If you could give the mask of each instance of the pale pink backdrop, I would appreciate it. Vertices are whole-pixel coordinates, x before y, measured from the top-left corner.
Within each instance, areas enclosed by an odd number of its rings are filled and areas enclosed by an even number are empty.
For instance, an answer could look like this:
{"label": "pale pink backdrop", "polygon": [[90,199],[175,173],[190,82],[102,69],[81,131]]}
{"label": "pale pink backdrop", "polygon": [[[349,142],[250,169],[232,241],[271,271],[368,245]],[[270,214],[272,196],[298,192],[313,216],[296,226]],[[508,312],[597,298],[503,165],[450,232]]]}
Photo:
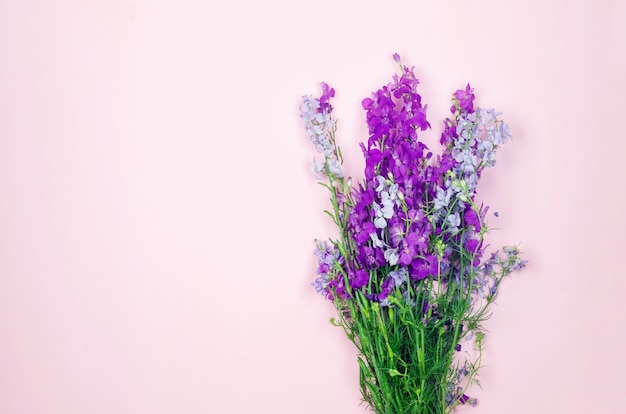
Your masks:
{"label": "pale pink backdrop", "polygon": [[335,105],[340,122],[339,139],[348,159],[347,170],[357,177],[362,165],[357,144],[366,134],[360,100],[390,79],[396,68],[390,56],[398,51],[421,77],[433,129],[423,136],[432,141],[439,135],[451,92],[471,81],[481,105],[502,109],[515,138],[502,149],[497,167],[485,175],[480,192],[500,218],[491,217],[493,245],[520,243],[531,264],[504,285],[487,336],[479,406],[464,413],[623,413],[626,331],[625,198],[624,98],[626,94],[626,4],[622,1],[523,0],[341,1],[246,0],[242,2],[125,0],[75,1],[0,1],[0,414],[147,413],[362,413],[354,351],[340,331],[327,323],[333,309],[309,285],[314,277],[313,238],[334,235],[325,215],[327,194],[315,184],[308,167],[314,151],[302,130],[296,107],[302,94],[318,93],[318,81],[326,80],[337,90]]}

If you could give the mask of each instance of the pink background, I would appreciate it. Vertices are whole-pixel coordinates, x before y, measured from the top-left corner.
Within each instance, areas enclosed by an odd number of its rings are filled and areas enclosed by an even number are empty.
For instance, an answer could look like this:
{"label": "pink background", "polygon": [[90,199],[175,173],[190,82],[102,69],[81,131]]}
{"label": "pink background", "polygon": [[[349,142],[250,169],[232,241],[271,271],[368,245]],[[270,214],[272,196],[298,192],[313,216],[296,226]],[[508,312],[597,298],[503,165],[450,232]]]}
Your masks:
{"label": "pink background", "polygon": [[308,286],[314,277],[313,239],[335,234],[325,215],[327,194],[315,182],[308,168],[313,153],[296,112],[301,94],[318,94],[318,81],[327,80],[337,91],[335,106],[340,123],[339,140],[348,158],[347,170],[357,177],[363,164],[357,144],[366,134],[361,99],[390,79],[396,68],[390,56],[396,51],[417,70],[433,128],[423,136],[432,141],[439,135],[451,92],[471,81],[481,105],[502,109],[515,138],[501,150],[497,167],[486,174],[479,191],[500,217],[491,217],[493,246],[520,242],[531,265],[504,285],[488,329],[481,389],[474,390],[481,403],[473,413],[624,413],[626,286],[625,262],[624,97],[626,93],[626,3],[620,0],[337,1],[247,0],[242,2],[126,0],[92,1],[0,1],[0,414],[74,413],[361,413],[357,368],[353,350],[341,332],[327,323],[333,308]]}

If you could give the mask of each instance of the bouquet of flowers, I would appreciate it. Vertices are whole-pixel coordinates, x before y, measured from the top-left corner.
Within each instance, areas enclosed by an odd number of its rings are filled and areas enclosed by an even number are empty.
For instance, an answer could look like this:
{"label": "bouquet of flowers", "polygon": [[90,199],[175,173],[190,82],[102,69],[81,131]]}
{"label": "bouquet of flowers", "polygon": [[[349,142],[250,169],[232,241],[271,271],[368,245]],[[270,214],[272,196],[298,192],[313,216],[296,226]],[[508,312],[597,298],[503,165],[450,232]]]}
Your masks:
{"label": "bouquet of flowers", "polygon": [[425,144],[418,139],[418,133],[430,127],[417,88],[419,82],[412,68],[404,66],[396,53],[394,59],[400,67],[400,75],[393,75],[393,81],[362,101],[370,137],[361,147],[365,160],[364,178],[356,185],[342,171],[343,157],[335,137],[337,126],[330,101],[336,92],[323,82],[321,97],[304,96],[299,110],[309,137],[323,158],[314,160],[313,170],[320,183],[329,191],[332,208],[326,211],[338,228],[339,237],[325,241],[316,240],[318,267],[314,288],[334,304],[338,315],[330,321],[341,328],[357,348],[361,391],[364,401],[378,414],[425,413],[449,413],[462,404],[477,404],[466,394],[469,386],[478,382],[476,375],[480,367],[484,334],[481,323],[486,320],[503,278],[526,265],[517,247],[505,247],[485,255],[488,207],[476,201],[476,189],[483,170],[495,164],[496,149],[510,138],[509,128],[494,110],[475,107],[473,89],[468,85],[452,94],[451,117],[444,120],[441,138],[442,152],[434,157]]}

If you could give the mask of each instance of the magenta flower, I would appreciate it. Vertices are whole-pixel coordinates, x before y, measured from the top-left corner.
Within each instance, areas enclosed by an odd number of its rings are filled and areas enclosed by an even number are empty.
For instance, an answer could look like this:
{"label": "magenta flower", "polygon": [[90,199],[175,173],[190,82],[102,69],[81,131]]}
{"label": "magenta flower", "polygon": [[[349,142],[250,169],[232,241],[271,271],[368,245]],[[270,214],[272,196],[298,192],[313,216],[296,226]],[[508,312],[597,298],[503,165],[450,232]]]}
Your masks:
{"label": "magenta flower", "polygon": [[319,100],[320,108],[322,112],[328,112],[328,113],[332,112],[333,107],[329,103],[330,98],[335,97],[335,90],[323,81],[320,85],[322,89],[322,94]]}
{"label": "magenta flower", "polygon": [[357,289],[362,287],[366,285],[369,281],[369,274],[367,271],[363,270],[357,270],[354,274],[351,281],[350,282],[351,286],[353,289]]}
{"label": "magenta flower", "polygon": [[[473,103],[475,96],[469,84],[468,83],[464,90],[460,89],[454,93],[454,98],[458,101],[458,105],[461,110],[466,113],[470,113],[474,112]],[[454,105],[451,109],[452,114],[456,111],[456,107]]]}

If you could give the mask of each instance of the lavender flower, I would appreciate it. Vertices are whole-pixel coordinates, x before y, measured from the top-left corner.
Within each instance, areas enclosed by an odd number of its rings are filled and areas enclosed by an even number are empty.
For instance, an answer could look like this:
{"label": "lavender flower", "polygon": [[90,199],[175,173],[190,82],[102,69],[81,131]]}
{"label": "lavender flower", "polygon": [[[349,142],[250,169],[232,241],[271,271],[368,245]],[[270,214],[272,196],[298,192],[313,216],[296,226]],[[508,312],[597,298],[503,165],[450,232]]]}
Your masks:
{"label": "lavender flower", "polygon": [[315,254],[317,257],[318,263],[317,274],[318,276],[312,284],[315,288],[316,292],[321,294],[330,298],[332,297],[331,287],[332,283],[336,276],[337,272],[336,266],[341,264],[345,260],[341,256],[339,250],[334,246],[329,245],[328,242],[316,240],[316,247]]}
{"label": "lavender flower", "polygon": [[312,168],[317,179],[321,179],[322,175],[326,175],[330,174],[341,179],[344,176],[342,171],[337,149],[334,138],[334,132],[336,129],[336,121],[331,118],[332,107],[328,100],[335,95],[334,89],[330,88],[326,83],[321,83],[321,87],[323,92],[319,99],[309,95],[302,97],[302,102],[300,106],[300,116],[305,122],[305,129],[309,136],[309,138],[316,148],[319,153],[323,154],[325,159],[323,163],[314,159]]}
{"label": "lavender flower", "polygon": [[392,271],[389,273],[389,277],[391,277],[394,282],[394,286],[399,287],[403,285],[407,280],[408,274],[406,268],[400,268],[400,269]]}

